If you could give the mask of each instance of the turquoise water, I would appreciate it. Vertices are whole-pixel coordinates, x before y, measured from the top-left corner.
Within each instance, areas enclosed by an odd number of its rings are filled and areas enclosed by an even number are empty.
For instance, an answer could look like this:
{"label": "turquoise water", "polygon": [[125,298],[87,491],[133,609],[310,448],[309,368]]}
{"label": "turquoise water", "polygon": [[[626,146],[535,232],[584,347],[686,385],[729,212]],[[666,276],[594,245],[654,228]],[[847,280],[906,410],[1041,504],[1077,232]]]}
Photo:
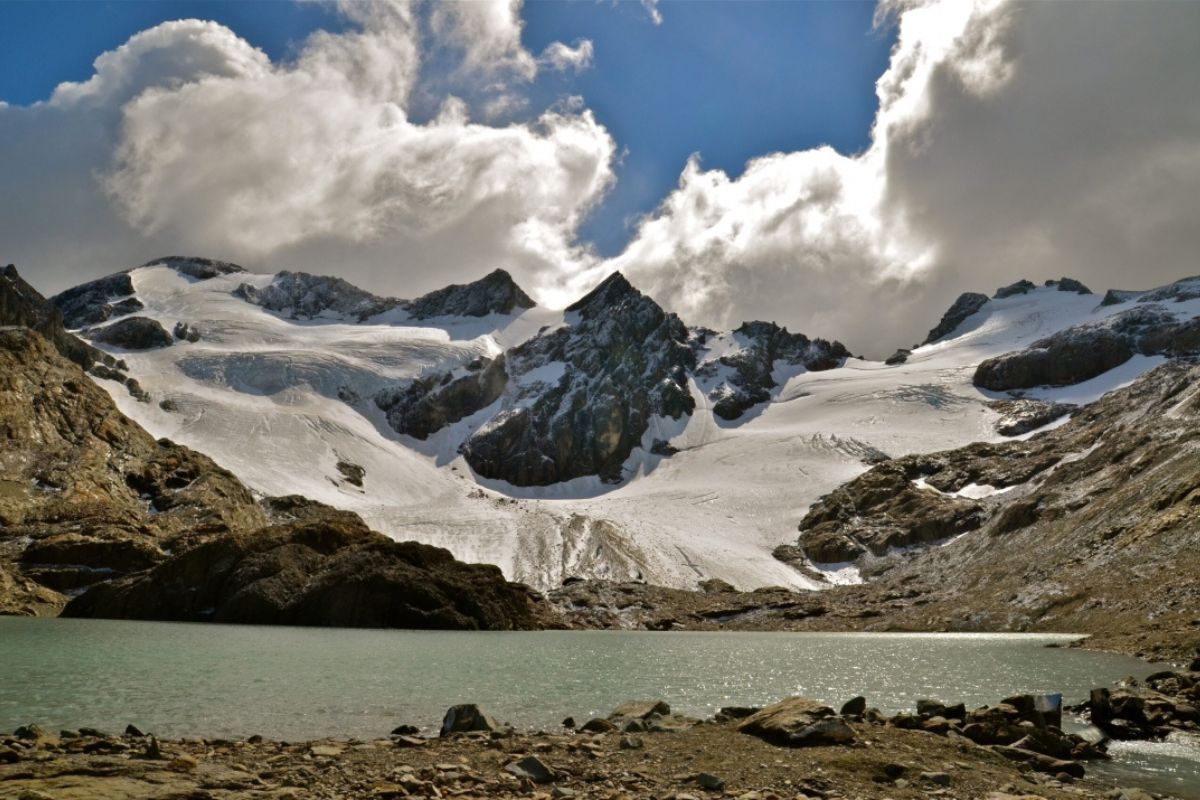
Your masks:
{"label": "turquoise water", "polygon": [[[554,729],[567,714],[585,720],[632,698],[663,698],[678,712],[707,717],[724,705],[761,705],[797,693],[836,705],[859,693],[885,712],[912,709],[917,698],[930,697],[978,706],[1017,692],[1063,692],[1068,703],[1084,699],[1089,690],[1127,675],[1144,676],[1152,667],[1126,656],[1046,647],[1069,642],[1073,637],[1037,634],[911,634],[562,632],[478,633],[293,628],[0,617],[0,731],[33,721],[48,729],[92,726],[119,732],[128,722],[161,735],[245,736],[258,733],[271,738],[382,737],[402,722],[435,731],[447,706],[471,701],[516,727]],[[1158,777],[1172,785],[1192,781],[1186,756],[1178,764],[1138,751],[1136,773],[1162,772]]]}

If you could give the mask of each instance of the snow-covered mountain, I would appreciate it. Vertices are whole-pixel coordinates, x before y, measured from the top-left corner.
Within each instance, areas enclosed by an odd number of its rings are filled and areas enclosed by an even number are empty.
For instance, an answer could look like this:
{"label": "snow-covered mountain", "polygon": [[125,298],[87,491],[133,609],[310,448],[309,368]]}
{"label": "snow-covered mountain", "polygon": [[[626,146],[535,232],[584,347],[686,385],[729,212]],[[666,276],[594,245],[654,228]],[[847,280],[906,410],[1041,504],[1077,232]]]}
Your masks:
{"label": "snow-covered mountain", "polygon": [[[564,312],[536,308],[505,272],[410,301],[374,296],[337,279],[298,273],[258,275],[221,262],[169,258],[72,290],[54,299],[83,336],[124,362],[151,400],[142,403],[121,385],[100,379],[123,411],[151,432],[204,452],[263,495],[299,494],[359,513],[372,527],[394,537],[442,545],[464,560],[498,564],[509,577],[546,589],[568,577],[633,578],[686,589],[714,576],[746,589],[769,584],[813,589],[859,578],[854,564],[784,563],[772,551],[796,540],[796,526],[818,499],[882,459],[1004,439],[998,428],[1033,436],[1034,426],[1131,380],[1175,353],[1159,331],[1166,325],[1183,326],[1200,316],[1200,298],[1187,281],[1149,293],[1111,292],[1102,300],[1074,281],[1012,285],[994,296],[963,295],[921,346],[880,363],[854,358],[840,345],[755,321],[724,333],[689,328],[615,274]],[[1078,341],[1092,330],[1125,332],[1130,314],[1158,316],[1129,335],[1127,359],[1114,351],[1100,372],[1067,376],[1079,382],[1058,389],[1024,384],[1021,400],[979,375],[1008,358],[1005,374],[1025,374],[1061,341]]]}

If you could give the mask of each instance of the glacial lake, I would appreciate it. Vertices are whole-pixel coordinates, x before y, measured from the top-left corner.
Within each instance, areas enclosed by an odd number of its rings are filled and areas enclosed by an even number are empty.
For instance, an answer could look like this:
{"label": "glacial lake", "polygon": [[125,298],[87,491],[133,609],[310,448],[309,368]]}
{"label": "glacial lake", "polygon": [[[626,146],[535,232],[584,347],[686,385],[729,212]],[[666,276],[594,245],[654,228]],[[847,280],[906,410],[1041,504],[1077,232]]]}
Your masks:
{"label": "glacial lake", "polygon": [[[129,723],[162,736],[236,737],[257,734],[287,740],[327,737],[380,738],[402,722],[434,734],[447,707],[469,701],[518,728],[555,730],[568,714],[581,722],[631,699],[663,698],[678,712],[706,718],[726,705],[763,705],[796,693],[837,706],[857,693],[888,714],[910,709],[923,696],[978,707],[1017,692],[1061,692],[1068,704],[1085,699],[1089,690],[1127,676],[1144,677],[1154,669],[1132,657],[1054,647],[1077,637],[1048,634],[931,634],[556,632],[480,633],[294,628],[57,619],[0,618],[0,731],[33,721],[50,730],[91,726],[119,733]],[[1200,799],[1200,749],[1189,743],[1120,745],[1115,762],[1088,770],[1119,780]]]}

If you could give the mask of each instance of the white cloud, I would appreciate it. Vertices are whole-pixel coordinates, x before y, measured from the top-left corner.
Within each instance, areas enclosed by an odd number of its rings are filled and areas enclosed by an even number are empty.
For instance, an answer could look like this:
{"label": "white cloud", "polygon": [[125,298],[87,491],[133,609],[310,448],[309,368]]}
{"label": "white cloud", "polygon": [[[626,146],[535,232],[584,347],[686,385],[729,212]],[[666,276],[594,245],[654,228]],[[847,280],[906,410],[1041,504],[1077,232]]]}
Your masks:
{"label": "white cloud", "polygon": [[593,43],[589,40],[578,40],[573,48],[561,42],[553,42],[545,49],[540,57],[539,62],[559,71],[573,71],[577,73],[591,66],[593,57]]}
{"label": "white cloud", "polygon": [[[466,103],[448,96],[434,119],[421,124],[410,119],[406,103],[420,72],[420,24],[406,4],[346,4],[359,30],[312,36],[292,62],[275,64],[223,26],[191,20],[158,25],[97,59],[95,76],[83,84],[62,84],[48,103],[0,110],[0,169],[11,178],[0,219],[0,237],[16,244],[9,257],[31,266],[35,280],[50,290],[166,252],[208,253],[265,268],[296,268],[340,272],[381,291],[415,293],[501,265],[529,278],[565,254],[580,258],[572,240],[583,215],[602,197],[612,181],[613,140],[588,110],[564,103],[526,122],[495,126],[473,121]],[[460,8],[432,26],[464,46],[463,69],[475,69],[482,53],[505,54],[521,82],[530,53],[494,43],[510,36],[513,5],[497,16]],[[494,98],[509,113],[526,101],[497,78],[492,62],[478,80],[500,89]],[[569,59],[588,50],[565,48]]]}
{"label": "white cloud", "polygon": [[[528,112],[526,90],[540,68],[578,70],[591,62],[591,42],[555,43],[537,57],[522,48],[519,2],[422,5],[346,3],[357,30],[312,36],[290,63],[276,63],[219,24],[185,21],[157,26],[98,59],[91,80],[60,86],[49,100],[28,108],[0,105],[0,240],[43,288],[53,290],[163,253],[181,251],[242,261],[255,268],[334,272],[381,292],[409,295],[505,266],[544,301],[566,303],[615,267],[692,323],[725,326],[764,317],[877,355],[921,337],[959,291],[990,289],[1021,277],[1077,276],[1097,288],[1146,286],[1195,272],[1200,240],[1200,4],[1013,4],[996,0],[893,1],[880,10],[899,26],[889,66],[877,83],[879,107],[868,149],[850,156],[825,148],[762,155],[736,176],[703,168],[702,154],[688,162],[675,189],[640,223],[624,253],[602,260],[577,240],[578,226],[614,181],[615,142],[577,98],[520,123],[485,124]],[[458,91],[433,92],[423,71],[432,36],[456,56]],[[428,122],[414,121],[414,96],[441,110]]]}
{"label": "white cloud", "polygon": [[661,25],[663,20],[661,12],[659,8],[659,0],[641,0],[641,3],[651,21],[655,25]]}
{"label": "white cloud", "polygon": [[922,337],[958,292],[991,289],[1019,278],[1079,277],[1100,290],[1110,286],[1145,287],[1194,273],[1200,240],[1200,126],[1200,4],[1022,4],[947,1],[889,3],[882,12],[895,14],[899,32],[888,70],[878,81],[879,106],[871,145],[862,155],[842,156],[826,148],[765,156],[750,162],[737,178],[690,161],[676,190],[640,224],[628,250],[578,279],[579,286],[616,266],[694,322],[726,326],[748,318],[771,317],[812,334],[842,337],[852,348],[878,355]]}

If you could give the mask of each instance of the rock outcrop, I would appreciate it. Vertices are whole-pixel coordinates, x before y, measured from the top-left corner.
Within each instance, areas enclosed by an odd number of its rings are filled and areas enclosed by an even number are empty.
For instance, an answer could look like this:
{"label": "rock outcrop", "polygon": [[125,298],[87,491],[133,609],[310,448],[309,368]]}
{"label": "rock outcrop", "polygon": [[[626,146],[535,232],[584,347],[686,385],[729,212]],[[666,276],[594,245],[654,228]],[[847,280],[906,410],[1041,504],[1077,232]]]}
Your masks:
{"label": "rock outcrop", "polygon": [[915,483],[928,465],[920,456],[883,462],[815,503],[800,524],[800,546],[810,560],[817,563],[840,563],[851,562],[866,554],[884,556],[895,550],[940,541],[978,528],[985,519],[980,502]]}
{"label": "rock outcrop", "polygon": [[37,332],[50,342],[61,355],[86,370],[97,364],[115,368],[119,366],[117,360],[89,346],[73,335],[66,331],[62,311],[22,279],[14,265],[8,264],[0,273],[0,326],[22,326]]}
{"label": "rock outcrop", "polygon": [[1158,303],[1124,310],[1104,319],[1071,327],[1034,342],[1029,348],[986,360],[978,366],[973,381],[976,386],[996,391],[1024,389],[1042,385],[1060,386],[1078,383],[1095,377],[1126,362],[1135,354],[1181,356],[1200,353],[1200,317],[1178,322],[1175,315]]}
{"label": "rock outcrop", "polygon": [[516,283],[508,272],[499,268],[478,281],[463,285],[454,284],[427,294],[408,303],[407,307],[412,318],[420,320],[445,316],[482,317],[492,313],[505,314],[534,307],[535,303]]}
{"label": "rock outcrop", "polygon": [[251,303],[295,319],[312,319],[331,316],[360,322],[393,309],[403,309],[414,321],[442,317],[482,317],[492,313],[507,314],[534,307],[534,303],[505,270],[496,270],[479,280],[465,285],[454,284],[434,291],[412,301],[374,295],[338,277],[286,271],[278,273],[268,286],[260,288],[248,283],[240,285],[235,291],[235,295]]}
{"label": "rock outcrop", "polygon": [[153,319],[137,316],[124,318],[103,327],[87,329],[83,335],[94,342],[127,350],[147,350],[171,346],[175,340],[173,336],[165,330],[159,322]]}
{"label": "rock outcrop", "polygon": [[375,398],[376,403],[386,414],[389,425],[397,432],[425,440],[433,433],[492,404],[500,397],[509,382],[505,368],[505,358],[502,353],[494,359],[480,358],[458,369],[429,377],[415,379],[408,383],[381,391]]}
{"label": "rock outcrop", "polygon": [[245,301],[293,319],[311,319],[331,315],[361,321],[399,306],[404,301],[394,298],[383,298],[361,289],[340,278],[301,272],[282,271],[275,275],[271,283],[260,289],[249,283],[242,283],[233,293]]}
{"label": "rock outcrop", "polygon": [[961,294],[944,314],[937,326],[932,329],[922,344],[931,344],[947,336],[959,327],[966,319],[980,310],[989,300],[988,296],[978,293],[968,292]]}
{"label": "rock outcrop", "polygon": [[205,258],[190,256],[166,256],[148,262],[142,267],[163,266],[170,267],[181,274],[196,280],[208,280],[223,275],[237,274],[247,272],[244,268],[234,263]]}
{"label": "rock outcrop", "polygon": [[356,515],[288,498],[286,520],[255,531],[216,537],[166,559],[149,570],[94,586],[67,604],[63,616],[236,623],[352,627],[395,627],[425,629],[507,630],[533,626],[525,591],[509,584],[495,566],[461,564],[446,550],[412,542],[396,542],[369,530]]}
{"label": "rock outcrop", "polygon": [[[803,334],[793,334],[774,323],[757,321],[745,323],[730,334],[740,347],[733,351],[701,364],[696,371],[697,378],[725,377],[709,391],[713,413],[727,420],[739,419],[750,407],[769,401],[777,384],[774,373],[778,366],[799,367],[813,371],[828,370],[842,365],[851,354],[840,342],[821,339],[811,340]],[[701,346],[712,333],[704,330],[699,336]]]}
{"label": "rock outcrop", "polygon": [[62,311],[66,327],[74,329],[100,324],[113,318],[141,311],[144,305],[134,296],[134,286],[129,272],[121,272],[76,286],[49,299]]}
{"label": "rock outcrop", "polygon": [[506,353],[506,368],[511,380],[499,411],[464,442],[460,451],[477,474],[519,485],[542,485],[593,474],[606,481],[621,480],[623,463],[641,442],[653,416],[676,418],[691,412],[695,406],[687,387],[687,372],[696,366],[684,323],[633,288],[620,273],[615,273],[567,310],[569,323],[536,336]]}

